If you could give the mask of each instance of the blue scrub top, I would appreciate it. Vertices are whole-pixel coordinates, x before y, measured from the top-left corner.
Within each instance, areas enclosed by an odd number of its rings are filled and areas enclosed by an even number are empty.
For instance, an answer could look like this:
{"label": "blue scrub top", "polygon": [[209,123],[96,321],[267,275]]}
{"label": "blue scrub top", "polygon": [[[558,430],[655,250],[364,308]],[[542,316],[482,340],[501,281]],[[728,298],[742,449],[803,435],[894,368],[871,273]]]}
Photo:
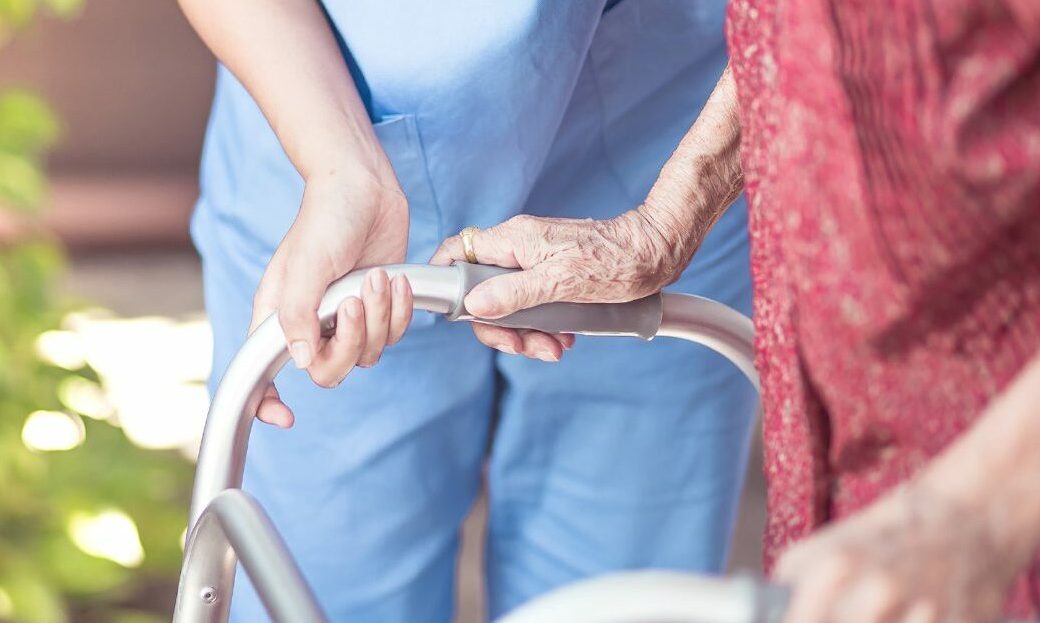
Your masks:
{"label": "blue scrub top", "polygon": [[[381,141],[408,198],[411,212],[408,262],[426,262],[441,240],[466,225],[490,226],[522,211],[597,217],[610,216],[639,204],[665,160],[708,96],[726,61],[723,34],[724,1],[712,0],[512,0],[508,2],[403,0],[330,0],[323,3]],[[303,183],[253,99],[231,73],[221,66],[203,155],[200,199],[192,227],[203,257],[232,263],[256,279],[298,211]]]}
{"label": "blue scrub top", "polygon": [[[493,409],[497,411],[494,445],[486,462],[490,496],[487,568],[490,612],[497,615],[538,593],[581,576],[628,567],[665,567],[717,572],[723,568],[753,420],[754,391],[727,362],[695,346],[675,341],[589,340],[555,365],[494,354],[474,340],[468,328],[417,314],[414,330],[373,369],[354,372],[337,390],[319,390],[300,369],[286,368],[278,377],[279,389],[299,415],[294,433],[256,426],[252,434],[245,483],[271,514],[333,618],[368,621],[449,621],[458,526],[477,493]],[[721,0],[574,0],[329,0],[324,4],[381,140],[410,203],[409,262],[426,262],[441,240],[467,225],[490,226],[521,212],[552,216],[608,218],[642,202],[664,163],[702,107],[726,64]],[[220,69],[202,165],[202,191],[192,228],[204,261],[207,305],[214,328],[214,382],[244,338],[254,289],[271,255],[297,213],[304,186],[254,101],[228,71]],[[743,204],[730,209],[714,228],[676,288],[708,296],[748,311],[750,294]],[[234,621],[263,621],[261,603],[237,583]],[[445,352],[465,366],[444,365]]]}

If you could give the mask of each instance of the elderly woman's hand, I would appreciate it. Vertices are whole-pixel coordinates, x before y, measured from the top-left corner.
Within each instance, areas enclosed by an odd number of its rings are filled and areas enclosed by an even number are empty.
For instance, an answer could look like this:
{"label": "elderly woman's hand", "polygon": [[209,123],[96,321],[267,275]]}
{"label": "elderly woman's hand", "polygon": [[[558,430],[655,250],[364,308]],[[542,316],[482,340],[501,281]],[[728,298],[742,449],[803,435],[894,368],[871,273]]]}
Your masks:
{"label": "elderly woman's hand", "polygon": [[990,623],[999,619],[1009,585],[1031,551],[1024,552],[1024,557],[1000,547],[993,531],[994,523],[987,518],[990,510],[956,505],[938,499],[918,484],[911,484],[894,492],[858,514],[837,523],[791,548],[779,561],[776,579],[791,586],[794,592],[785,623],[818,623],[839,621],[843,623]]}
{"label": "elderly woman's hand", "polygon": [[[495,318],[548,302],[626,302],[654,293],[677,279],[708,231],[743,189],[743,174],[739,160],[740,130],[735,83],[727,67],[699,116],[662,169],[642,206],[611,219],[601,221],[543,218],[520,216],[474,236],[473,244],[477,262],[525,270],[491,279],[475,287],[465,300],[467,310],[477,317]],[[507,353],[520,353],[548,361],[557,361],[575,338],[474,324],[474,330],[481,342]],[[431,260],[435,265],[466,259],[461,238],[457,236],[447,239]]]}
{"label": "elderly woman's hand", "polygon": [[[695,245],[689,242],[691,232],[664,216],[663,212],[641,207],[608,220],[583,220],[518,216],[497,226],[477,233],[472,239],[477,262],[524,270],[489,280],[475,287],[466,298],[465,304],[470,313],[481,318],[498,318],[519,310],[550,302],[625,302],[651,294],[677,279],[692,255]],[[550,335],[534,331],[520,331],[474,323],[474,332],[483,343],[509,354],[520,353],[546,361],[558,361],[575,338],[569,335]],[[459,235],[446,240],[431,259],[432,264],[447,264],[455,260],[465,260],[463,245]]]}

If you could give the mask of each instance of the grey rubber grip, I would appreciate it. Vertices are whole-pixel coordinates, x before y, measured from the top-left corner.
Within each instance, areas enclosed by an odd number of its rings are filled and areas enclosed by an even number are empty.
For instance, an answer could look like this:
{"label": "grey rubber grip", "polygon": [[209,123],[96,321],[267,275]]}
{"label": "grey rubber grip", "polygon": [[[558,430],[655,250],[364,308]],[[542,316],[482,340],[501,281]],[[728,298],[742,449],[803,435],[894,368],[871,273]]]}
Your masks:
{"label": "grey rubber grip", "polygon": [[647,340],[653,338],[659,329],[662,317],[662,301],[660,293],[626,303],[550,303],[523,310],[499,319],[487,320],[474,317],[465,310],[464,297],[480,282],[518,270],[456,261],[455,266],[460,272],[462,285],[460,298],[447,316],[450,320],[472,319],[489,324],[512,328],[532,329],[553,333],[571,333],[637,336]]}

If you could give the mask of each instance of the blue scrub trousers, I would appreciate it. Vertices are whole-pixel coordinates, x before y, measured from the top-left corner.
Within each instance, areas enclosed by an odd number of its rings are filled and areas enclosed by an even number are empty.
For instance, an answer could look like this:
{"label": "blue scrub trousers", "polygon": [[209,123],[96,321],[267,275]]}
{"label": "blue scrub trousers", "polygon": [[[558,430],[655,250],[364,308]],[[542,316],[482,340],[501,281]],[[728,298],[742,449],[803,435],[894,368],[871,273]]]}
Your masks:
{"label": "blue scrub trousers", "polygon": [[[320,389],[300,370],[284,369],[275,382],[298,418],[290,432],[259,424],[253,427],[244,484],[266,508],[333,621],[443,623],[450,620],[460,524],[471,507],[486,473],[490,504],[486,567],[491,618],[561,584],[612,570],[657,567],[713,572],[723,570],[742,483],[756,400],[752,388],[726,360],[702,347],[670,339],[582,338],[557,364],[498,354],[476,342],[469,327],[420,314],[406,335],[373,369],[356,370],[335,390]],[[603,2],[519,1],[506,5],[458,2],[430,5],[414,1],[414,17],[394,3],[325,2],[364,80],[378,133],[411,204],[410,261],[425,262],[441,238],[469,225],[489,226],[517,213],[606,219],[638,204],[703,103],[725,64],[721,1],[622,0],[601,17]],[[214,384],[243,340],[249,321],[252,297],[265,265],[298,205],[303,186],[247,93],[222,68],[203,161],[202,192],[192,229],[203,259],[207,306],[214,332]],[[401,50],[375,49],[381,17],[400,32],[438,32],[431,20],[451,20],[451,6],[488,14],[465,46],[491,31],[490,50],[533,69],[463,62],[445,75],[460,81],[436,96],[386,68]],[[671,289],[710,296],[748,313],[750,294],[745,209],[741,201],[720,220],[686,274]],[[231,614],[238,623],[268,620],[246,577],[239,575]],[[424,46],[451,45],[439,39],[403,37],[423,59]],[[346,16],[362,6],[373,12],[351,22]]]}

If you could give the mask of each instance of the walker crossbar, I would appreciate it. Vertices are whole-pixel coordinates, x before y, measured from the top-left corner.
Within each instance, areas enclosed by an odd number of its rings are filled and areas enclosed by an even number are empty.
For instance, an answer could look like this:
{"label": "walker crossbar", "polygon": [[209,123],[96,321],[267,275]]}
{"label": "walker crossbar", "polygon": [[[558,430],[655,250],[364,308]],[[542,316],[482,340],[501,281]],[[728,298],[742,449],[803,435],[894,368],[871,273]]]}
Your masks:
{"label": "walker crossbar", "polygon": [[[207,621],[227,619],[232,585],[222,586],[224,578],[233,573],[236,559],[240,560],[272,618],[280,623],[325,623],[327,619],[289,551],[265,512],[253,498],[240,489],[228,489],[218,494],[204,510],[188,538],[178,597],[175,619]],[[210,564],[194,564],[198,557],[220,559],[224,565],[218,569]],[[213,576],[204,575],[216,568],[217,574]]]}
{"label": "walker crossbar", "polygon": [[[225,371],[210,406],[197,465],[185,555],[174,616],[175,623],[226,623],[236,561],[239,557],[273,619],[280,623],[326,620],[287,549],[260,507],[240,490],[250,429],[264,388],[288,360],[284,336],[274,315],[263,322],[245,342]],[[456,262],[454,266],[396,265],[383,267],[390,276],[405,275],[412,286],[415,308],[463,320],[553,332],[595,335],[670,336],[705,345],[731,360],[758,390],[758,378],[753,365],[753,331],[750,319],[722,304],[696,296],[666,293],[618,304],[549,303],[494,321],[474,318],[466,312],[463,300],[472,286],[509,270]],[[587,581],[536,600],[505,619],[510,623],[627,623],[646,619],[685,623],[763,623],[776,620],[784,600],[782,591],[745,579],[709,579],[686,575],[640,572]],[[346,297],[359,296],[367,268],[344,276],[329,287],[317,311],[324,335],[334,331],[335,311]],[[589,607],[596,602],[617,604],[611,612]],[[632,596],[625,609],[618,599],[622,592]]]}

